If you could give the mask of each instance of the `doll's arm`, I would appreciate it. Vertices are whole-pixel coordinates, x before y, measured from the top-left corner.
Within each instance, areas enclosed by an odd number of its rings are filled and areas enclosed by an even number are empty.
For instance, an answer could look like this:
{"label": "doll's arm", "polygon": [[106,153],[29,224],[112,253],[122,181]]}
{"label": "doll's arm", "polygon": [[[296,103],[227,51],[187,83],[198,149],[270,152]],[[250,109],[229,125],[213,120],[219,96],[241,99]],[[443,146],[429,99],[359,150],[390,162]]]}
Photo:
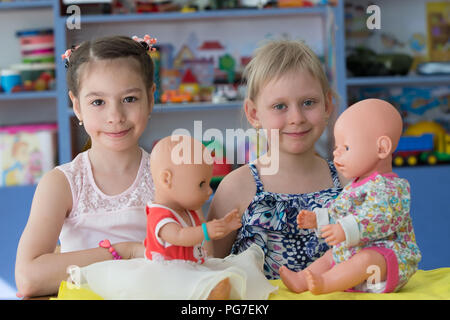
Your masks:
{"label": "doll's arm", "polygon": [[297,220],[298,228],[305,229],[313,229],[317,228],[317,222],[316,215],[314,212],[306,210],[301,210],[297,216]]}
{"label": "doll's arm", "polygon": [[[159,237],[163,240],[173,245],[184,246],[188,247],[200,244],[205,238],[202,226],[187,227],[183,227],[176,223],[167,223],[159,229]],[[239,216],[236,209],[229,212],[226,216],[221,219],[215,219],[206,223],[207,232],[210,239],[213,240],[219,239],[224,237],[241,226]]]}
{"label": "doll's arm", "polygon": [[330,224],[330,219],[329,214],[327,208],[315,208],[313,211],[303,210],[300,211],[297,217],[297,223],[299,228],[310,229],[315,229],[316,234],[318,237],[321,236],[321,231],[322,227]]}

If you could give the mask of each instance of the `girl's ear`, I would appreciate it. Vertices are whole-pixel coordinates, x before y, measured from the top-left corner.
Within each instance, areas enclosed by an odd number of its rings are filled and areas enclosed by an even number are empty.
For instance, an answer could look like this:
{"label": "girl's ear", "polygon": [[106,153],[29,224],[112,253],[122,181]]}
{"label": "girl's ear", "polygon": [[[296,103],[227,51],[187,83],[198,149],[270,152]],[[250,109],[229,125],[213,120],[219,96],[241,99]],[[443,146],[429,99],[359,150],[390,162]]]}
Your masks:
{"label": "girl's ear", "polygon": [[72,91],[69,91],[69,96],[72,102],[74,112],[79,121],[82,121],[82,118],[80,104],[79,99],[74,95]]}
{"label": "girl's ear", "polygon": [[381,159],[385,159],[391,154],[392,150],[392,143],[391,139],[387,136],[382,136],[378,138],[377,143],[377,153],[379,158]]}
{"label": "girl's ear", "polygon": [[248,98],[246,98],[244,102],[244,108],[247,120],[252,126],[256,128],[260,126],[260,122],[257,113],[257,111],[255,103],[250,99]]}
{"label": "girl's ear", "polygon": [[328,118],[330,118],[334,111],[335,107],[333,101],[333,95],[331,91],[328,91],[328,92],[325,97],[325,111],[327,115]]}
{"label": "girl's ear", "polygon": [[147,94],[148,96],[148,100],[149,114],[148,118],[150,118],[154,107],[154,94],[156,90],[156,86],[153,82],[153,84],[148,90]]}

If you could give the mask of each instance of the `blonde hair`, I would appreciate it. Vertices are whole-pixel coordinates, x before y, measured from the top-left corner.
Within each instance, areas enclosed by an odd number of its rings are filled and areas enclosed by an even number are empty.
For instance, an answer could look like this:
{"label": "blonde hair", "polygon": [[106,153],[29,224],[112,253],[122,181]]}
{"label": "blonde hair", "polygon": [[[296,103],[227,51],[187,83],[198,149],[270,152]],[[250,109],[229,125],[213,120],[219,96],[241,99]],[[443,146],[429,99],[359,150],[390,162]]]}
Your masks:
{"label": "blonde hair", "polygon": [[247,84],[247,98],[253,101],[255,101],[262,87],[270,81],[292,71],[307,71],[320,82],[325,99],[330,92],[332,96],[337,101],[337,95],[331,87],[320,61],[317,56],[304,42],[289,40],[271,40],[256,50],[252,59],[245,68],[243,76]]}

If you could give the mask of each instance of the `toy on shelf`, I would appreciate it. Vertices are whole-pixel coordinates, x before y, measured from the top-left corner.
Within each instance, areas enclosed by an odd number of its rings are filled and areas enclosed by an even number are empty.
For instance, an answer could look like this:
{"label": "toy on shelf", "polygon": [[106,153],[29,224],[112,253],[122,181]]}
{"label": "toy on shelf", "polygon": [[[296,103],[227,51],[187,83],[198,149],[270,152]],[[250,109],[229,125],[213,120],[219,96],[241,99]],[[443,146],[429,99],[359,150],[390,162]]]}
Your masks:
{"label": "toy on shelf", "polygon": [[57,124],[37,124],[35,125],[27,125],[0,127],[0,186],[23,185],[38,183],[43,174],[53,168],[56,162],[56,136]]}
{"label": "toy on shelf", "polygon": [[182,78],[181,81],[179,88],[181,92],[188,92],[195,99],[199,91],[199,86],[197,78],[195,76],[190,69],[186,69]]}
{"label": "toy on shelf", "polygon": [[17,31],[16,34],[20,42],[22,58],[22,63],[9,66],[11,69],[20,74],[21,81],[16,81],[12,87],[6,86],[7,92],[40,91],[54,89],[55,85],[54,77],[55,73],[54,54],[54,42],[53,29],[34,29]]}
{"label": "toy on shelf", "polygon": [[193,101],[193,97],[191,93],[187,91],[175,90],[166,90],[161,96],[161,102],[164,103],[184,103],[191,102]]}
{"label": "toy on shelf", "polygon": [[398,146],[393,156],[393,165],[400,166],[406,164],[413,166],[419,163],[425,163],[430,165],[434,165],[441,162],[450,162],[450,136],[442,126],[435,122],[427,121],[423,121],[410,126],[406,129],[404,134],[400,139]]}
{"label": "toy on shelf", "polygon": [[449,38],[450,20],[450,2],[433,2],[426,4],[427,8],[427,38],[428,56],[430,61],[450,61],[450,42]]}
{"label": "toy on shelf", "polygon": [[4,69],[0,71],[0,86],[4,92],[8,93],[13,92],[14,88],[21,85],[22,83],[21,77],[19,72],[14,70]]}
{"label": "toy on shelf", "polygon": [[219,141],[215,140],[209,141],[203,141],[203,143],[210,152],[214,160],[213,165],[213,175],[210,183],[212,188],[215,189],[219,184],[224,177],[233,170],[232,165],[227,163],[227,159],[225,153],[223,145]]}
{"label": "toy on shelf", "polygon": [[[116,0],[62,0],[61,11],[61,16],[66,16],[67,8],[72,5],[76,5],[80,8],[83,15],[88,14],[111,14],[112,12],[113,4]],[[119,7],[123,10],[122,6]]]}

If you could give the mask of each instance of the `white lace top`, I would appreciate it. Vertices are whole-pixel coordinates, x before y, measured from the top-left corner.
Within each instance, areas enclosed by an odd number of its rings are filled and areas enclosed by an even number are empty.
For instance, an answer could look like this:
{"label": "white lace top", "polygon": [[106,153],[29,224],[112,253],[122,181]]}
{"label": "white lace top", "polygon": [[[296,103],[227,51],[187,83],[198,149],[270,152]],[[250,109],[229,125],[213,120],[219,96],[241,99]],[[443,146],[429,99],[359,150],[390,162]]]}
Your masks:
{"label": "white lace top", "polygon": [[153,200],[154,190],[150,169],[149,155],[143,148],[140,166],[135,180],[129,188],[120,194],[111,196],[103,193],[97,186],[94,180],[90,161],[88,155],[88,151],[80,153],[72,162],[56,167],[64,173],[70,185],[73,198],[72,210],[63,225],[60,235],[61,252],[66,252],[87,249],[97,247],[99,242],[104,239],[109,239],[111,243],[126,241],[144,241],[146,234],[146,216],[145,207],[148,202]]}

